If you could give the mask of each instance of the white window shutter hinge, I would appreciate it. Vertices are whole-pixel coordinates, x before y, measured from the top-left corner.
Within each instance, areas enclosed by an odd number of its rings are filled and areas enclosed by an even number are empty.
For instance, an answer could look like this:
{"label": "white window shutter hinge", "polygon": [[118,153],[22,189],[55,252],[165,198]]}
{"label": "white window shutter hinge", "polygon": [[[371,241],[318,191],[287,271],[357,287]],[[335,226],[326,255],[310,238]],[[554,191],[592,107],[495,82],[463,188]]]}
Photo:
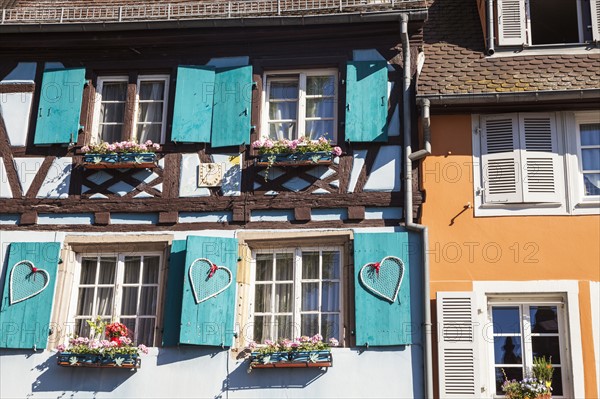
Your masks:
{"label": "white window shutter hinge", "polygon": [[481,129],[482,128],[478,127],[474,129],[474,133],[478,135],[482,134],[481,133]]}

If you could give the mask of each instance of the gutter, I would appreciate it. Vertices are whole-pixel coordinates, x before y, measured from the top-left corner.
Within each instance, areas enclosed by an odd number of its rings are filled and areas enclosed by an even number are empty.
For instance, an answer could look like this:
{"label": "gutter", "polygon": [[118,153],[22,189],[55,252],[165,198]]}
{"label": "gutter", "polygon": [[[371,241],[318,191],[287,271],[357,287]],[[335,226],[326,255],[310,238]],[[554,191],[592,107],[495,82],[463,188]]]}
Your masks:
{"label": "gutter", "polygon": [[[64,23],[10,24],[0,24],[0,33],[67,32],[119,31],[150,30],[198,28],[258,27],[273,26],[302,26],[332,24],[366,23],[373,22],[396,22],[401,15],[407,14],[407,10],[397,11],[365,12],[338,14],[327,14],[307,16],[272,16],[242,18],[204,19],[148,21],[114,22]],[[423,8],[408,11],[412,20],[424,21],[427,16],[427,10]]]}
{"label": "gutter", "polygon": [[517,102],[560,101],[583,100],[600,100],[600,89],[554,90],[533,91],[523,92],[489,93],[447,94],[427,94],[417,95],[417,99],[428,99],[432,105],[437,106],[452,105],[509,104]]}
{"label": "gutter", "polygon": [[431,331],[430,291],[429,282],[430,277],[428,252],[429,254],[428,227],[413,222],[412,179],[412,162],[423,158],[431,153],[429,121],[429,100],[424,100],[422,104],[424,120],[424,149],[413,153],[411,145],[411,106],[410,99],[411,77],[411,67],[410,46],[408,32],[409,15],[404,13],[401,17],[401,36],[403,52],[403,131],[404,153],[404,197],[405,228],[422,234],[423,284],[423,344],[424,380],[424,388],[425,398],[433,398],[432,338]]}
{"label": "gutter", "polygon": [[493,17],[494,13],[494,9],[493,0],[486,0],[487,4],[487,13],[486,11],[487,16],[486,21],[487,19],[487,54],[491,56],[495,53],[494,44],[494,19]]}

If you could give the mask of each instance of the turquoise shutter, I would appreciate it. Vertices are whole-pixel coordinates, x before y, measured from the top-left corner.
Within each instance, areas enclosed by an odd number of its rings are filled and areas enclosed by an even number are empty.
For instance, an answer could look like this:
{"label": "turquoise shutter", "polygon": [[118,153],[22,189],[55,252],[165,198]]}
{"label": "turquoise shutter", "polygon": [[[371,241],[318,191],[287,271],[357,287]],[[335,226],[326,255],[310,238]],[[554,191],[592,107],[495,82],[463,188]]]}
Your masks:
{"label": "turquoise shutter", "polygon": [[[29,349],[33,348],[42,349],[46,348],[50,329],[50,323],[56,278],[59,259],[60,244],[52,242],[38,242],[36,243],[11,243],[9,247],[7,268],[5,272],[5,280],[0,309],[0,348],[6,348]],[[14,304],[10,302],[11,290],[11,272],[18,263],[27,259],[39,270],[45,270],[49,278],[47,286],[40,292],[34,295],[41,287],[25,283],[18,278],[25,275],[14,272],[12,285]],[[38,278],[38,283],[45,281],[43,275],[39,272],[26,275],[25,279]],[[29,295],[33,295],[27,299],[22,299]]]}
{"label": "turquoise shutter", "polygon": [[388,109],[387,90],[387,61],[353,61],[347,63],[346,92],[346,107],[345,140],[353,142],[387,141],[387,119]]}
{"label": "turquoise shutter", "polygon": [[[187,240],[187,249],[186,253],[181,318],[180,344],[186,344],[230,347],[233,341],[235,308],[236,276],[238,253],[237,239],[227,238],[190,236]],[[204,258],[219,266],[226,266],[231,272],[231,284],[222,292],[215,296],[200,303],[196,303],[191,283],[189,269],[197,258]]]}
{"label": "turquoise shutter", "polygon": [[171,140],[177,142],[202,142],[206,143],[210,142],[210,137],[212,122],[213,102],[215,78],[215,72],[213,67],[186,66],[179,66],[177,72],[177,78],[173,122]]}
{"label": "turquoise shutter", "polygon": [[[419,245],[418,241],[409,243],[409,232],[398,232],[396,233],[354,233],[355,299],[356,345],[361,346],[367,345],[372,346],[406,345],[412,343],[412,335],[411,326],[413,326],[411,318],[410,265],[408,254],[416,257],[414,245]],[[404,264],[404,274],[397,299],[392,303],[378,297],[366,290],[359,278],[360,270],[365,264],[379,262],[386,256],[394,256],[400,258]],[[414,295],[415,300],[419,300],[420,296]],[[412,247],[412,251],[407,250]]]}
{"label": "turquoise shutter", "polygon": [[179,340],[181,321],[181,315],[183,292],[183,286],[185,270],[186,250],[186,240],[176,240],[172,242],[168,266],[165,304],[163,322],[163,346],[174,346],[178,344]]}
{"label": "turquoise shutter", "polygon": [[45,71],[43,75],[39,106],[37,112],[37,121],[35,133],[34,144],[38,145],[55,144],[67,144],[77,142],[77,137],[80,126],[80,116],[85,78],[85,68],[72,68],[74,69],[51,70]]}
{"label": "turquoise shutter", "polygon": [[212,147],[218,147],[240,145],[249,143],[251,123],[252,81],[252,66],[222,68],[216,69],[215,82],[215,91],[213,107],[212,131],[211,142]]}

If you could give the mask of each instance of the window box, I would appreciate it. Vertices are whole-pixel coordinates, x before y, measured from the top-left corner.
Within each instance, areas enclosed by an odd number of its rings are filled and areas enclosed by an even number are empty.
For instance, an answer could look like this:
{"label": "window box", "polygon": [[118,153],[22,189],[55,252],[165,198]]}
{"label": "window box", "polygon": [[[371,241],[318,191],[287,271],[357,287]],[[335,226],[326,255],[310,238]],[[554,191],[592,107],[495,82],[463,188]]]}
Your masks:
{"label": "window box", "polygon": [[268,354],[264,354],[259,352],[252,352],[250,358],[251,364],[250,368],[305,368],[310,367],[327,368],[333,366],[333,359],[330,351],[319,351],[297,352],[291,351],[293,352],[277,352]]}
{"label": "window box", "polygon": [[333,155],[331,152],[327,152],[321,151],[323,152],[290,153],[284,154],[262,154],[257,159],[256,165],[265,167],[272,166],[303,166],[326,165],[332,164],[333,160]]}
{"label": "window box", "polygon": [[115,168],[119,169],[134,168],[152,168],[156,167],[156,154],[151,152],[146,153],[130,153],[108,154],[100,154],[88,153],[83,156],[84,167],[88,169],[100,169]]}
{"label": "window box", "polygon": [[95,354],[78,354],[67,352],[59,352],[57,356],[57,365],[64,367],[82,367],[105,368],[117,368],[136,369],[141,367],[141,360],[137,354],[121,354],[113,356],[106,356]]}

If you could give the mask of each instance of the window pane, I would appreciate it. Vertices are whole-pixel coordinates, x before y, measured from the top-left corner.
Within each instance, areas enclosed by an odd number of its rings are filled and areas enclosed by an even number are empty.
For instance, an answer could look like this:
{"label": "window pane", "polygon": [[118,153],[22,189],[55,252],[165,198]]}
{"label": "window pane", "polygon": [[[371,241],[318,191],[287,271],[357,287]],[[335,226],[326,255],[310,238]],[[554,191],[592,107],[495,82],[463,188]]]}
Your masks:
{"label": "window pane", "polygon": [[590,174],[586,173],[584,176],[585,195],[600,195],[600,174],[596,173],[597,174]]}
{"label": "window pane", "polygon": [[298,99],[298,84],[297,79],[296,81],[286,82],[270,82],[270,88],[269,99]]}
{"label": "window pane", "polygon": [[521,330],[520,331],[519,307],[492,307],[493,331],[495,333],[515,333],[519,334]]}
{"label": "window pane", "polygon": [[581,145],[585,146],[592,145],[600,145],[600,122],[595,124],[581,124],[580,127]]}
{"label": "window pane", "polygon": [[91,330],[86,320],[82,319],[76,319],[75,324],[75,326],[74,335],[78,337],[89,337],[91,332]]}
{"label": "window pane", "polygon": [[138,110],[138,122],[146,123],[149,122],[162,122],[163,103],[140,103]]}
{"label": "window pane", "polygon": [[101,125],[99,132],[100,140],[111,143],[114,142],[121,141],[122,137],[122,125]]}
{"label": "window pane", "polygon": [[271,312],[271,296],[272,286],[269,284],[257,284],[255,287],[255,299],[254,310],[257,312]]}
{"label": "window pane", "polygon": [[334,76],[330,75],[331,76],[311,76],[307,77],[307,95],[335,95],[335,81]]}
{"label": "window pane", "polygon": [[531,325],[532,333],[558,333],[557,308],[554,306],[530,306],[530,321]]}
{"label": "window pane", "polygon": [[319,315],[317,314],[301,314],[301,335],[312,336],[318,333],[319,331],[318,323],[318,319]]}
{"label": "window pane", "polygon": [[124,315],[137,315],[137,307],[138,287],[124,287],[122,295],[121,314]]}
{"label": "window pane", "polygon": [[318,307],[319,283],[302,283],[302,298],[301,311],[315,311],[319,310]]}
{"label": "window pane", "polygon": [[143,278],[142,280],[143,284],[157,284],[159,275],[159,256],[145,256],[144,259],[144,263]]}
{"label": "window pane", "polygon": [[156,315],[157,297],[157,287],[142,287],[141,289],[140,302],[140,306],[139,315]]}
{"label": "window pane", "polygon": [[255,316],[254,318],[253,335],[253,340],[259,343],[263,343],[267,339],[271,339],[270,326],[269,319],[270,321],[270,316]]}
{"label": "window pane", "polygon": [[276,321],[277,339],[290,338],[292,337],[293,332],[292,315],[288,316],[276,316]]}
{"label": "window pane", "polygon": [[340,256],[339,252],[335,251],[333,252],[323,252],[322,255],[323,279],[340,279]]}
{"label": "window pane", "polygon": [[124,283],[126,284],[135,283],[139,283],[140,275],[141,257],[137,256],[129,256],[125,258],[125,264]]}
{"label": "window pane", "polygon": [[276,254],[276,276],[275,281],[288,281],[293,280],[293,259],[294,255],[290,253],[284,254]]}
{"label": "window pane", "polygon": [[102,101],[125,101],[126,99],[127,86],[127,82],[104,82],[102,85]]}
{"label": "window pane", "polygon": [[138,142],[143,143],[149,140],[153,141],[155,143],[161,143],[162,124],[138,124],[136,130],[136,138]]}
{"label": "window pane", "polygon": [[125,325],[128,329],[130,333],[128,337],[132,339],[135,339],[136,335],[135,336],[136,326],[136,319],[134,318],[121,318],[120,322]]}
{"label": "window pane", "polygon": [[333,129],[334,124],[332,120],[323,121],[318,120],[314,121],[306,121],[306,137],[315,140],[321,137],[324,137],[330,140],[333,140],[333,135],[334,127]]}
{"label": "window pane", "polygon": [[515,337],[494,337],[494,360],[496,364],[522,364],[522,352],[521,345],[520,336]]}
{"label": "window pane", "polygon": [[101,123],[108,123],[113,122],[122,123],[124,119],[124,115],[125,103],[103,103],[100,112],[100,119]]}
{"label": "window pane", "polygon": [[555,396],[561,396],[563,395],[562,374],[562,369],[559,367],[555,367],[553,372],[552,383],[552,394]]}
{"label": "window pane", "polygon": [[532,44],[579,43],[579,22],[576,1],[554,0],[529,0],[529,16],[531,23]]}
{"label": "window pane", "polygon": [[97,258],[83,258],[81,263],[81,267],[80,284],[95,284],[96,274]]}
{"label": "window pane", "polygon": [[339,338],[339,315],[335,314],[323,314],[321,322],[321,334],[325,341],[331,338]]}
{"label": "window pane", "polygon": [[600,170],[600,148],[595,149],[582,149],[582,165],[584,171],[591,170]]}
{"label": "window pane", "polygon": [[340,310],[339,297],[340,299],[339,283],[335,282],[322,282],[322,288],[321,311],[329,311],[336,312]]}
{"label": "window pane", "polygon": [[306,105],[306,117],[333,118],[334,114],[334,99],[330,98],[318,99],[312,99],[308,98]]}
{"label": "window pane", "polygon": [[101,284],[114,284],[115,280],[116,262],[117,262],[116,258],[101,258],[100,263],[100,267],[98,283]]}
{"label": "window pane", "polygon": [[523,372],[522,368],[514,368],[510,367],[500,368],[495,368],[496,382],[496,395],[503,395],[502,386],[505,380],[504,374],[503,373],[503,369],[506,377],[509,381],[513,379],[519,381],[523,379]]}
{"label": "window pane", "polygon": [[302,279],[319,279],[319,252],[302,252]]}
{"label": "window pane", "polygon": [[269,120],[296,120],[297,116],[297,102],[270,102],[269,107]]}
{"label": "window pane", "polygon": [[140,81],[139,97],[140,101],[149,100],[163,100],[164,92],[164,87],[165,81]]}
{"label": "window pane", "polygon": [[269,136],[271,139],[278,140],[286,139],[291,140],[295,138],[296,126],[296,122],[284,122],[280,123],[269,123]]}
{"label": "window pane", "polygon": [[80,288],[79,293],[77,311],[77,315],[81,316],[92,315],[93,304],[94,296],[94,288]]}
{"label": "window pane", "polygon": [[293,290],[293,284],[275,284],[275,312],[292,312],[293,308],[293,296],[292,298]]}
{"label": "window pane", "polygon": [[561,360],[560,353],[559,341],[559,337],[531,336],[533,357],[544,357],[549,360],[554,364],[559,364]]}
{"label": "window pane", "polygon": [[96,310],[96,314],[102,316],[108,316],[112,315],[113,305],[113,288],[112,287],[108,288],[99,288],[97,291],[97,295],[98,295],[96,303],[97,308]]}
{"label": "window pane", "polygon": [[144,344],[148,346],[152,346],[153,342],[155,326],[155,318],[143,318],[138,320],[138,330],[136,336],[136,344]]}
{"label": "window pane", "polygon": [[273,278],[273,254],[258,254],[256,258],[256,281],[271,281]]}

